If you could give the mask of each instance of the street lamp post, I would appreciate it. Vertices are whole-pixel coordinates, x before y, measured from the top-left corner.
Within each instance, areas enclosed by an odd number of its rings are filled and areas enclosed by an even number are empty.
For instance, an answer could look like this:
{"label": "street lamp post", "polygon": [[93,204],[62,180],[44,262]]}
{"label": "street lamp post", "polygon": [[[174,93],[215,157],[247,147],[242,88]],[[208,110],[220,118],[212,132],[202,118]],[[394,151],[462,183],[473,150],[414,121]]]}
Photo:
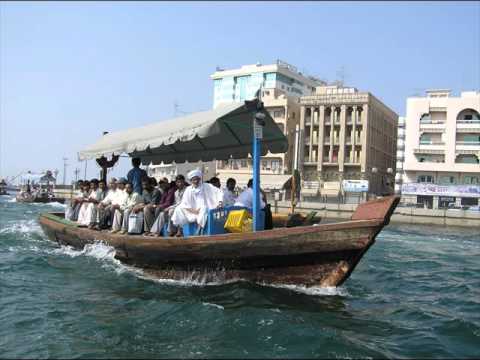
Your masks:
{"label": "street lamp post", "polygon": [[67,162],[68,158],[64,157],[63,158],[64,163],[63,180],[63,185],[66,185],[66,174],[67,164],[68,166]]}

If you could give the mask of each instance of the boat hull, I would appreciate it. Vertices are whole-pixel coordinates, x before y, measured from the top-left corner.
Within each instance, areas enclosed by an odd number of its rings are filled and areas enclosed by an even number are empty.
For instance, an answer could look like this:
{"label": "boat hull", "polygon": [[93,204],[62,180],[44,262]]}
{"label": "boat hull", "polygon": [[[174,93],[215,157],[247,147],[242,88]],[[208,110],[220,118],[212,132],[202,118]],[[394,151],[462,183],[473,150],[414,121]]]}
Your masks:
{"label": "boat hull", "polygon": [[364,214],[362,219],[331,224],[290,228],[281,228],[253,233],[216,235],[212,236],[197,236],[186,238],[154,238],[138,236],[118,235],[81,228],[61,218],[61,214],[42,214],[39,222],[49,238],[61,244],[81,249],[87,244],[101,241],[115,248],[116,253],[115,257],[126,264],[141,268],[147,273],[155,277],[165,279],[197,281],[201,283],[212,283],[239,280],[275,285],[326,286],[337,286],[342,284],[350,275],[364,254],[374,242],[376,236],[387,223],[393,209],[399,201],[393,197],[381,204],[383,216],[378,217],[373,210],[373,217]]}

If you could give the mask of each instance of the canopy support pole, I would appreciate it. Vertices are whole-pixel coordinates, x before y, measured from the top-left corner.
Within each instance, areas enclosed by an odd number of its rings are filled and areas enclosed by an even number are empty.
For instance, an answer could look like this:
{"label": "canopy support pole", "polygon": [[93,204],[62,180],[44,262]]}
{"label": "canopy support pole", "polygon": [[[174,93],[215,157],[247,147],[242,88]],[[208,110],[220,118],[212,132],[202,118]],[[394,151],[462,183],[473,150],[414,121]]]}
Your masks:
{"label": "canopy support pole", "polygon": [[[261,141],[254,130],[253,139],[253,210],[252,208],[253,216],[253,231],[257,231],[261,230],[261,226],[260,219],[261,221],[260,213],[261,209],[260,202],[260,153]],[[253,125],[256,126],[256,124]]]}

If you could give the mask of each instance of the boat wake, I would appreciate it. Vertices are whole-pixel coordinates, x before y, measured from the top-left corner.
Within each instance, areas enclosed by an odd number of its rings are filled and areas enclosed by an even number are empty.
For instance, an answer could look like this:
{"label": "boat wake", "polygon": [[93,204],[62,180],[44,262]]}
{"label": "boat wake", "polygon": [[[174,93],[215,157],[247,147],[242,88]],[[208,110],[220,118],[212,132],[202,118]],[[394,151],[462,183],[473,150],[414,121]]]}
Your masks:
{"label": "boat wake", "polygon": [[107,270],[113,270],[118,274],[122,274],[126,272],[133,273],[137,275],[143,273],[143,270],[126,265],[115,258],[115,248],[99,241],[92,244],[85,245],[83,249],[79,250],[72,247],[62,245],[55,249],[47,251],[49,254],[56,255],[62,255],[74,258],[82,256],[94,258],[100,262],[102,267]]}
{"label": "boat wake", "polygon": [[308,287],[304,286],[287,284],[281,285],[264,284],[260,284],[260,285],[269,287],[286,289],[294,291],[300,293],[308,295],[317,296],[339,296],[346,297],[350,295],[347,290],[343,287]]}

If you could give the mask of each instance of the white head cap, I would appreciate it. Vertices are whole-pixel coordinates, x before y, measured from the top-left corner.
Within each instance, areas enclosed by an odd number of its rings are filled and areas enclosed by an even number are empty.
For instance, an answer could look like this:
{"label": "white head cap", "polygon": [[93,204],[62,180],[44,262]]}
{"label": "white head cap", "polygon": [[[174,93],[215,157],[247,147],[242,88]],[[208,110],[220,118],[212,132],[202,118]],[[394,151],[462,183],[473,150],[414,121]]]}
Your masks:
{"label": "white head cap", "polygon": [[190,171],[187,175],[188,180],[190,180],[195,177],[200,177],[198,178],[202,179],[202,174],[201,170],[197,169],[193,169],[195,170]]}

